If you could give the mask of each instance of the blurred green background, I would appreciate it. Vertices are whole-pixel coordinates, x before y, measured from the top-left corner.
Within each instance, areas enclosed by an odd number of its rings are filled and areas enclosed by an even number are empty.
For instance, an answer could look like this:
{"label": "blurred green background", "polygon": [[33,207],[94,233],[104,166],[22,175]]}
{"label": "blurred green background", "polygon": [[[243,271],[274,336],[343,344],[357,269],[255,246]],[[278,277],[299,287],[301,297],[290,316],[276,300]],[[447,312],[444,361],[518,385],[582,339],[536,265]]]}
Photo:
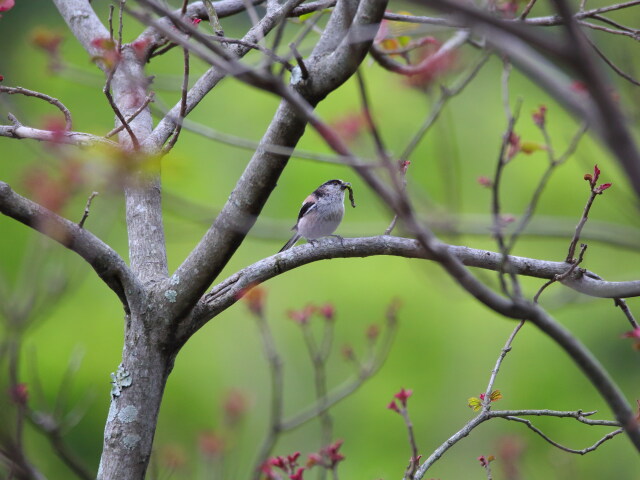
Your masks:
{"label": "blurred green background", "polygon": [[[424,261],[380,257],[361,259],[337,259],[308,265],[267,282],[267,314],[286,367],[286,412],[292,414],[313,400],[313,374],[299,328],[286,316],[289,310],[330,302],[337,309],[335,352],[330,362],[329,383],[336,386],[353,374],[353,367],[341,357],[340,348],[348,343],[360,357],[367,355],[366,329],[373,323],[383,324],[386,308],[395,299],[401,300],[399,333],[386,363],[378,374],[332,410],[336,438],[344,438],[341,479],[400,479],[410,454],[402,418],[385,407],[402,386],[415,391],[409,403],[420,453],[427,456],[474,415],[466,401],[484,390],[498,354],[515,323],[498,316],[468,297],[437,265]],[[0,219],[0,271],[9,301],[19,303],[68,281],[65,292],[44,297],[47,305],[29,323],[21,363],[21,380],[30,386],[30,407],[46,411],[53,404],[71,358],[83,357],[72,383],[64,387],[69,411],[85,405],[84,416],[65,436],[69,446],[93,472],[97,469],[109,399],[109,374],[118,368],[122,348],[123,314],[117,299],[79,258],[3,215]],[[248,408],[224,455],[224,479],[246,478],[267,425],[269,394],[268,372],[255,323],[244,304],[238,303],[197,332],[178,356],[161,409],[152,469],[155,478],[214,478],[197,442],[202,432],[222,429],[222,404],[230,391],[241,391]],[[478,176],[492,176],[505,123],[501,97],[501,62],[493,57],[469,87],[448,103],[439,120],[410,158],[409,189],[426,220],[458,226],[458,233],[442,232],[442,239],[451,243],[496,250],[489,231],[490,192],[477,183]],[[637,279],[640,272],[637,249],[620,247],[620,242],[639,243],[637,203],[615,160],[588,136],[549,182],[538,209],[538,221],[516,245],[515,255],[562,261],[589,190],[581,177],[597,163],[613,187],[597,200],[588,223],[593,234],[608,236],[613,242],[590,241],[584,266],[610,280]],[[0,72],[6,85],[38,90],[60,99],[74,114],[74,129],[103,135],[113,127],[113,116],[101,91],[104,81],[48,1],[22,2],[0,19]],[[522,478],[640,478],[638,455],[622,435],[585,457],[558,451],[521,425],[496,420],[483,425],[447,453],[429,472],[427,478],[485,478],[477,456],[495,454],[494,478],[507,478],[504,465],[514,461]],[[184,131],[176,147],[163,161],[165,223],[170,269],[175,269],[197,242],[233,188],[252,152]],[[322,182],[337,177],[353,183],[358,209],[348,209],[339,233],[349,237],[381,234],[390,221],[390,214],[349,168],[296,158],[291,160],[254,231],[229,264],[220,279],[278,250],[288,237],[301,200]],[[611,419],[608,408],[566,355],[531,326],[524,326],[494,385],[504,394],[496,409],[600,410],[596,418]],[[612,301],[586,298],[555,284],[543,295],[541,303],[595,353],[633,402],[640,397],[640,354],[620,335],[630,327]],[[373,109],[389,151],[400,154],[434,104],[439,88],[421,92],[367,60],[363,67]],[[188,118],[223,132],[258,141],[270,121],[278,99],[226,78]],[[94,151],[83,154],[86,169],[96,169],[90,183],[62,211],[70,219],[79,220],[90,191],[99,190],[86,225],[127,259],[123,202],[117,185],[106,185]],[[511,99],[522,99],[522,114],[515,131],[526,141],[543,142],[529,114],[541,104],[548,105],[547,122],[556,151],[564,151],[579,124],[515,69],[510,82]],[[26,195],[25,178],[36,165],[56,175],[62,162],[60,153],[32,141],[0,138],[0,179]],[[548,162],[545,152],[517,156],[507,168],[502,188],[504,213],[520,216]],[[149,64],[160,106],[178,102],[182,53],[176,49]],[[535,423],[560,444],[584,449],[610,430],[558,419],[535,419]],[[2,118],[12,111],[24,125],[41,126],[60,113],[37,99],[1,96]],[[25,448],[34,464],[51,479],[71,476],[40,435],[27,427]],[[322,103],[317,111],[326,120],[334,123],[359,110],[358,89],[352,80]],[[35,28],[63,33],[62,55],[71,66],[54,74],[48,68],[48,59],[31,41]],[[273,454],[310,453],[321,448],[316,421],[280,439]],[[638,68],[636,43],[626,38],[612,38],[598,32],[591,34],[605,52],[631,72]],[[637,132],[639,94],[614,76],[622,104]],[[375,151],[371,138],[364,133],[350,145],[358,156],[373,158]],[[241,36],[249,24],[245,14],[222,22],[228,36]],[[307,130],[299,149],[330,154],[314,131]],[[610,16],[638,25],[640,14],[637,7]],[[125,41],[132,41],[142,28],[130,18],[125,23]],[[459,72],[478,55],[466,46],[458,60]],[[537,235],[554,222],[561,222],[560,234],[552,237]],[[526,294],[533,295],[543,282],[523,278]],[[92,2],[106,22],[109,2]],[[492,272],[476,272],[497,288],[497,275]],[[192,80],[207,68],[193,61]],[[43,389],[43,399],[35,392],[36,372]],[[393,11],[416,9],[400,3],[392,5]],[[630,309],[638,313],[640,301],[629,300]],[[455,80],[457,72],[442,78],[446,85]],[[615,226],[627,226],[629,233],[619,234]],[[445,40],[447,33],[434,29],[433,34]],[[546,14],[542,4],[531,15]]]}

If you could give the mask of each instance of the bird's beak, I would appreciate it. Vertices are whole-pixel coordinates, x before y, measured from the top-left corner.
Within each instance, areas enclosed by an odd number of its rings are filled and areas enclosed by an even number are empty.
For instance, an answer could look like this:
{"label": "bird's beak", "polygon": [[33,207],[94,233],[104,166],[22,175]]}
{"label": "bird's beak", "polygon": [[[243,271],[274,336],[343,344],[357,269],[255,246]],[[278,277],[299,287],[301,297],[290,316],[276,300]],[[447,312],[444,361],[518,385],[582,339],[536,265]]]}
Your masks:
{"label": "bird's beak", "polygon": [[342,182],[341,188],[343,189],[343,190],[351,187],[351,183],[347,182]]}

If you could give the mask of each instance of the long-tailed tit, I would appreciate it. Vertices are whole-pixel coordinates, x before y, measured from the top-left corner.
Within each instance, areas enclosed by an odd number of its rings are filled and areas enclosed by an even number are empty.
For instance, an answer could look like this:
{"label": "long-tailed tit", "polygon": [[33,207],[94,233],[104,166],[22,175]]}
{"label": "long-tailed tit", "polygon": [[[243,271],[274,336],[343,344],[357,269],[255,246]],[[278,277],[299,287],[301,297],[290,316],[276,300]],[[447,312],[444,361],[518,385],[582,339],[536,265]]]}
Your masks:
{"label": "long-tailed tit", "polygon": [[290,248],[302,237],[311,242],[322,237],[332,235],[339,225],[344,215],[344,204],[345,190],[348,189],[352,206],[355,207],[351,183],[335,179],[326,182],[320,186],[305,199],[299,213],[297,223],[292,229],[296,232],[280,251],[281,252]]}

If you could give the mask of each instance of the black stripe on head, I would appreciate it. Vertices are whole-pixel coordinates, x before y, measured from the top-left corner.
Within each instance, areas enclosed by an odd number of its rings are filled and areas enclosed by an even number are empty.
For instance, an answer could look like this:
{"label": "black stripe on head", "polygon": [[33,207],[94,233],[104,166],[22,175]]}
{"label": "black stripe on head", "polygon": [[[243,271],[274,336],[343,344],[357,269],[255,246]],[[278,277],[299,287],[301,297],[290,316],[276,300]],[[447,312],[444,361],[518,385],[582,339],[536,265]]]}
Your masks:
{"label": "black stripe on head", "polygon": [[334,180],[330,180],[321,185],[321,186],[330,185],[336,185],[340,186],[344,183],[342,180],[336,179],[332,179]]}
{"label": "black stripe on head", "polygon": [[327,195],[327,193],[325,189],[325,187],[334,186],[338,186],[342,187],[345,183],[341,180],[337,179],[333,179],[333,180],[328,181],[319,186],[314,192],[314,194],[318,197],[322,197],[326,195]]}

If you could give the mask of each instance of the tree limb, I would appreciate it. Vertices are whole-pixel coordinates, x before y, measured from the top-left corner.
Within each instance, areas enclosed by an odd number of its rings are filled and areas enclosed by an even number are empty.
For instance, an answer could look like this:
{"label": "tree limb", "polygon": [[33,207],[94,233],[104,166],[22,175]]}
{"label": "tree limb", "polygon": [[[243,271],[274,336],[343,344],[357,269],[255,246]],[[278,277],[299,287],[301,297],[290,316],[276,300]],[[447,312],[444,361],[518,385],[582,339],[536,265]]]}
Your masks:
{"label": "tree limb", "polygon": [[[178,311],[192,308],[210,284],[217,276],[241,243],[265,204],[290,156],[271,154],[259,148],[247,166],[230,197],[211,227],[190,255],[176,271],[168,287],[177,293],[174,308]],[[347,35],[342,35],[340,44],[329,55],[323,50],[330,45],[320,42],[319,49],[322,55],[313,52],[306,63],[311,75],[309,82],[294,84],[296,95],[284,97],[294,102],[299,97],[307,100],[304,114],[288,101],[283,100],[260,144],[293,147],[302,135],[308,120],[315,118],[310,108],[344,82],[353,74],[365,56],[375,35],[375,31],[386,5],[386,0],[363,2],[354,14]],[[343,31],[345,21],[342,15],[327,25],[323,34],[330,37]]]}
{"label": "tree limb", "polygon": [[[432,260],[436,259],[434,255],[425,251],[415,239],[390,236],[379,236],[375,237],[345,238],[341,241],[321,240],[314,245],[304,244],[286,251],[261,260],[237,272],[221,282],[203,297],[193,313],[190,326],[182,325],[177,336],[190,335],[212,318],[233,305],[247,288],[304,265],[317,261],[335,258],[356,258],[385,255]],[[578,270],[561,282],[565,285],[583,294],[604,298],[640,296],[640,280],[627,282],[609,282],[597,279],[593,273]],[[508,266],[514,274],[544,279],[549,279],[567,272],[571,265],[565,263],[514,256],[510,256]],[[499,271],[504,266],[502,253],[470,248],[465,246],[443,245],[447,252],[466,266],[495,271]]]}
{"label": "tree limb", "polygon": [[118,144],[103,137],[83,132],[69,131],[53,131],[34,128],[20,124],[16,125],[0,125],[0,136],[21,139],[29,139],[33,140],[74,145],[82,147],[98,143],[119,147]]}
{"label": "tree limb", "polygon": [[[98,38],[110,38],[109,32],[98,17],[88,1],[84,0],[53,0],[59,12],[76,38],[92,58],[98,58],[103,52],[99,47],[91,43]],[[106,74],[110,67],[99,62],[99,66]]]}
{"label": "tree limb", "polygon": [[78,254],[89,263],[99,276],[118,296],[124,305],[125,311],[130,310],[127,297],[130,292],[139,290],[138,284],[127,265],[117,253],[98,238],[77,224],[62,217],[34,202],[14,192],[7,183],[0,182],[0,212],[38,231]]}

